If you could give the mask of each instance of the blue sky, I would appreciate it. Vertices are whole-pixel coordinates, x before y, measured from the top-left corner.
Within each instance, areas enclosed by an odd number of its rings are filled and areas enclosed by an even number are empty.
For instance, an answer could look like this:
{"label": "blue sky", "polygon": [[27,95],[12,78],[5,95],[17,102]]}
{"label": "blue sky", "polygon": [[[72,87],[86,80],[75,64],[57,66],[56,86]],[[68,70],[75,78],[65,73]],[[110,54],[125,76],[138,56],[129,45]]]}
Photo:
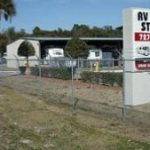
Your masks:
{"label": "blue sky", "polygon": [[132,7],[149,8],[150,8],[150,0],[14,0],[16,5],[17,12],[17,16],[13,17],[11,22],[9,22],[1,21],[1,30],[14,26],[16,30],[25,29],[27,33],[28,32],[32,32],[32,30],[35,26],[39,26],[42,29],[49,30],[53,30],[58,28],[59,27],[63,29],[70,29],[72,28],[74,24],[85,24],[90,26],[91,27],[95,26],[102,27],[106,25],[112,25],[114,28],[118,26],[122,25],[122,12],[124,8]]}

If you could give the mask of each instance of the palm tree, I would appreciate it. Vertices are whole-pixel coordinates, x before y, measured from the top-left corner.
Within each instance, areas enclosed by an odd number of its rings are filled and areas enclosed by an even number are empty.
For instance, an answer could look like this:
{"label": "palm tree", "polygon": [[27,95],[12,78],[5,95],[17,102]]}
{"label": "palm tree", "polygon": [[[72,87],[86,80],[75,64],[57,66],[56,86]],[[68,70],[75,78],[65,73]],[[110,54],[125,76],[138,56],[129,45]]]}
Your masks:
{"label": "palm tree", "polygon": [[0,21],[3,16],[6,21],[7,21],[7,20],[12,18],[12,17],[16,15],[16,10],[15,5],[13,0],[0,0]]}

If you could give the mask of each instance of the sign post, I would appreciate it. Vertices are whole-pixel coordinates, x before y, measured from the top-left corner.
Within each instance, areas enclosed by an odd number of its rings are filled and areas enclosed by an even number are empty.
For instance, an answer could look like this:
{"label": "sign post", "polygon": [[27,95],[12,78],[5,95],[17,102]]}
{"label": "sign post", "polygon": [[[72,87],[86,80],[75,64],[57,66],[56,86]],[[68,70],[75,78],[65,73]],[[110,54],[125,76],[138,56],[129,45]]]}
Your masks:
{"label": "sign post", "polygon": [[124,104],[127,105],[133,106],[148,103],[150,103],[150,9],[134,8],[128,8],[124,10],[123,15],[123,24],[124,54],[124,73],[125,82],[124,89]]}

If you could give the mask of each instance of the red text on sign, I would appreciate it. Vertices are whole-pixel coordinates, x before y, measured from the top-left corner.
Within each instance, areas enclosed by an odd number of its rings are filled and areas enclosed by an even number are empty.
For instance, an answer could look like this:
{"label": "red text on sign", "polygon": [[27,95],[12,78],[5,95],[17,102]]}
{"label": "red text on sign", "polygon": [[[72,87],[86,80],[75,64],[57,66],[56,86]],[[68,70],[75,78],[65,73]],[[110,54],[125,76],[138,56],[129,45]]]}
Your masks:
{"label": "red text on sign", "polygon": [[135,35],[135,41],[150,41],[150,33],[136,32]]}

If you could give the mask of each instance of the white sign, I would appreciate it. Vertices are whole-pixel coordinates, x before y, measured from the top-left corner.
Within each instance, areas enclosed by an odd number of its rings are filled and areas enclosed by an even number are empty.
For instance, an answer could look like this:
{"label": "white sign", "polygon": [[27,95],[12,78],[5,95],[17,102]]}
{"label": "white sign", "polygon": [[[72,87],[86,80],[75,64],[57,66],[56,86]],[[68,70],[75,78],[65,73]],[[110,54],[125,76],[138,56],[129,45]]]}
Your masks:
{"label": "white sign", "polygon": [[124,11],[124,52],[124,57],[128,59],[136,59],[134,66],[133,64],[127,69],[131,71],[140,70],[150,70],[150,60],[148,59],[143,59],[146,58],[150,58],[150,11],[149,9],[145,9],[129,8]]}
{"label": "white sign", "polygon": [[146,103],[150,103],[150,91],[149,93],[150,85],[150,9],[134,8],[129,8],[124,10],[123,19],[123,33],[124,47],[125,69],[125,88],[124,86],[125,92],[125,104],[128,105],[137,105]]}
{"label": "white sign", "polygon": [[134,37],[134,41],[135,57],[138,58],[146,58],[150,56],[150,10],[144,9],[141,10],[137,9],[135,10],[134,10],[133,14],[134,22],[133,27]]}

